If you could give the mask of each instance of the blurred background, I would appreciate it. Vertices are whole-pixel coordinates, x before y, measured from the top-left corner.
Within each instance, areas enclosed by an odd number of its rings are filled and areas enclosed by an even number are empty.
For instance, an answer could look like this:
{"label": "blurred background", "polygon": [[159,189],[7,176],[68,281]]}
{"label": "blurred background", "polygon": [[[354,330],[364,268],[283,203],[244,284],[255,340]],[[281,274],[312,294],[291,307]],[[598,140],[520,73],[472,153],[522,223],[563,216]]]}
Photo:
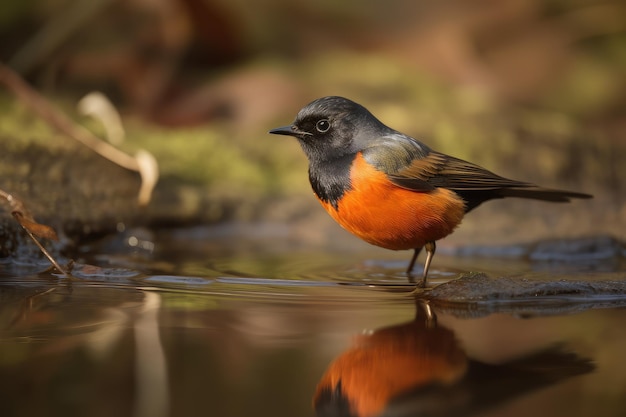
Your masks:
{"label": "blurred background", "polygon": [[[102,128],[77,113],[76,102],[91,91],[103,91],[121,113],[127,138],[121,148],[130,152],[140,148],[149,150],[159,162],[162,176],[146,216],[157,223],[198,222],[225,220],[287,222],[297,236],[323,243],[330,235],[347,236],[327,218],[312,197],[306,174],[306,161],[295,141],[266,134],[270,128],[290,123],[299,109],[311,100],[326,95],[344,95],[368,107],[382,122],[422,140],[433,148],[477,163],[504,176],[594,194],[596,199],[560,206],[515,200],[489,203],[471,215],[450,243],[518,241],[546,237],[608,233],[626,237],[626,167],[626,2],[615,0],[450,0],[435,2],[407,0],[376,1],[240,0],[4,0],[0,13],[0,60],[20,74],[52,103],[100,135]],[[13,162],[7,142],[49,147],[67,140],[45,126],[4,89],[0,97],[5,166]],[[20,191],[34,199],[43,198],[27,186]]]}
{"label": "blurred background", "polygon": [[[497,409],[489,415],[527,415],[542,410],[544,415],[624,415],[624,308],[602,309],[584,312],[577,280],[624,282],[624,247],[606,235],[626,241],[626,8],[624,0],[247,0],[2,0],[0,8],[0,61],[25,79],[50,107],[102,138],[111,127],[82,114],[77,105],[90,92],[101,91],[119,112],[126,141],[113,145],[130,155],[145,149],[159,162],[160,178],[148,207],[137,207],[138,174],[115,165],[51,126],[51,112],[36,113],[0,65],[0,189],[22,199],[38,221],[56,228],[63,246],[83,245],[66,255],[79,261],[68,284],[49,273],[24,277],[24,263],[7,261],[24,235],[0,195],[0,392],[3,415],[92,415],[151,416],[175,415],[283,416],[312,415],[311,399],[320,374],[360,331],[405,323],[415,316],[413,297],[367,287],[368,282],[404,283],[409,252],[395,253],[366,245],[337,226],[314,199],[308,182],[306,158],[294,139],[269,135],[269,129],[291,123],[301,106],[324,95],[343,95],[364,105],[385,124],[418,138],[434,149],[474,162],[505,177],[593,194],[595,198],[562,205],[514,199],[489,202],[467,216],[460,229],[439,243],[435,264],[439,280],[478,270],[527,282],[576,279],[567,297],[536,301],[538,311],[469,304],[467,317],[441,314],[439,323],[457,336],[469,359],[495,363],[562,343],[598,366],[594,373]],[[531,249],[514,245],[554,238],[558,244],[537,245],[538,255],[566,253],[564,258],[534,257]],[[41,255],[31,241],[24,243],[21,254],[29,260]],[[620,294],[596,295],[597,307],[608,307]],[[503,245],[503,251],[479,251],[472,251],[474,245]],[[592,236],[562,247],[559,239]],[[443,255],[470,251],[452,261]],[[108,236],[95,244],[83,237]]]}

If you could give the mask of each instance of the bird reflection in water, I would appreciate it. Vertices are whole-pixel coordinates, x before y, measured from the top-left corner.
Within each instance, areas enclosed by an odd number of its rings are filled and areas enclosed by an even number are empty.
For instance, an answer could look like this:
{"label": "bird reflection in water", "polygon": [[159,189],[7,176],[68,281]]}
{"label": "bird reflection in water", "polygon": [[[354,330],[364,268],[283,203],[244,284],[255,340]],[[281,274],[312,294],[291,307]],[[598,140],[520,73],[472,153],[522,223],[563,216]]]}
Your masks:
{"label": "bird reflection in water", "polygon": [[357,336],[352,346],[332,362],[319,383],[313,401],[318,417],[407,417],[416,415],[437,416],[470,415],[531,391],[592,370],[593,366],[589,361],[567,352],[558,347],[551,347],[502,364],[490,365],[469,359],[452,331],[437,324],[436,316],[427,302],[417,301],[416,315],[413,321],[376,330],[372,333]]}

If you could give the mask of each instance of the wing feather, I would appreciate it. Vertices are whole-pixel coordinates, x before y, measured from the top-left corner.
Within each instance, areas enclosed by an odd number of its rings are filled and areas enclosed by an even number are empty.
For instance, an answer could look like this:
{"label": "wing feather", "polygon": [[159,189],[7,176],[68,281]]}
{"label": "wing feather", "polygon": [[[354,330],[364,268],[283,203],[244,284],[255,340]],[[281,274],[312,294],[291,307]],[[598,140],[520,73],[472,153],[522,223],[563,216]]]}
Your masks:
{"label": "wing feather", "polygon": [[436,152],[432,151],[423,158],[414,159],[409,165],[392,173],[388,173],[389,179],[399,186],[417,191],[423,191],[434,188],[441,187],[459,191],[463,190],[468,191],[472,190],[481,191],[496,190],[506,188],[519,188],[534,187],[534,184],[508,179],[497,175],[477,165]]}
{"label": "wing feather", "polygon": [[487,200],[496,198],[511,197],[528,198],[559,202],[566,202],[573,198],[591,198],[589,194],[543,188],[531,183],[508,179],[494,173],[475,164],[431,150],[414,139],[401,134],[395,134],[390,137],[385,137],[373,147],[366,149],[363,154],[368,161],[386,174],[393,183],[401,187],[418,192],[426,192],[439,188],[446,188],[456,192],[467,202],[466,211],[470,210]]}

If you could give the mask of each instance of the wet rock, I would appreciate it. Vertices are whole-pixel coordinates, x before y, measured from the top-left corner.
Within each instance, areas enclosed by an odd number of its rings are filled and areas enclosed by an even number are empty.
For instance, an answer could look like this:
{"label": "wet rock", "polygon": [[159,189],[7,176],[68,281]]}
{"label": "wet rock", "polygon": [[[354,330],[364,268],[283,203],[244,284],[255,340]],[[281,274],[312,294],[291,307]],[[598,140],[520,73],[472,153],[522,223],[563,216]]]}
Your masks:
{"label": "wet rock", "polygon": [[542,315],[561,314],[595,308],[606,308],[626,305],[626,272],[617,272],[583,276],[569,277],[565,279],[555,279],[552,275],[530,274],[526,276],[493,278],[481,273],[469,273],[456,280],[437,286],[425,296],[437,307],[458,316],[484,316],[497,312],[515,313],[525,315]]}
{"label": "wet rock", "polygon": [[[115,232],[117,223],[128,221],[138,216],[137,196],[140,180],[137,174],[124,169],[76,143],[60,138],[51,138],[48,144],[2,136],[0,140],[0,188],[23,202],[37,222],[54,227],[61,238],[60,243],[44,242],[48,249],[57,254],[83,237]],[[12,209],[3,199],[0,203],[0,258],[37,259],[38,250],[27,237],[10,213]]]}
{"label": "wet rock", "polygon": [[626,273],[615,274],[615,280],[570,280],[562,279],[555,281],[551,281],[547,278],[505,277],[493,278],[481,273],[471,273],[434,288],[429,294],[433,298],[464,302],[496,300],[529,299],[536,299],[540,297],[565,296],[588,296],[592,297],[620,295],[626,297]]}

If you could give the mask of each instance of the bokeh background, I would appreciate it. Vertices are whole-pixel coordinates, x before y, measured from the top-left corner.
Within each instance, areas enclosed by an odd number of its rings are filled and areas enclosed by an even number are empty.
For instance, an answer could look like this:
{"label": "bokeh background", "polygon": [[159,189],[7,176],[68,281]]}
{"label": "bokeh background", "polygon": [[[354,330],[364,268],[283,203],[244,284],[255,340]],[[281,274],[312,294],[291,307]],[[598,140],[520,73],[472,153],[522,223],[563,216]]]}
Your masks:
{"label": "bokeh background", "polygon": [[[539,280],[620,282],[624,274],[624,248],[610,239],[567,240],[565,246],[537,245],[538,255],[565,252],[567,262],[531,259],[517,244],[545,239],[607,235],[626,241],[626,2],[619,0],[0,0],[0,62],[16,71],[54,108],[101,137],[107,129],[76,109],[81,98],[95,90],[104,93],[120,112],[127,139],[117,147],[130,154],[144,148],[157,158],[161,176],[149,206],[137,208],[138,175],[114,165],[55,129],[21,97],[16,97],[0,71],[0,188],[21,198],[37,220],[57,229],[62,245],[83,244],[68,256],[79,261],[72,286],[48,273],[27,276],[25,263],[4,261],[21,246],[28,261],[42,256],[32,242],[16,242],[23,234],[0,198],[0,269],[3,285],[0,300],[0,415],[167,415],[167,400],[174,415],[312,415],[311,398],[320,375],[360,331],[405,323],[415,315],[412,297],[358,285],[373,280],[400,282],[409,255],[368,246],[336,225],[313,198],[306,173],[307,163],[295,140],[269,135],[267,130],[290,123],[303,105],[323,95],[344,95],[366,106],[386,124],[422,140],[434,149],[477,163],[504,176],[594,194],[595,198],[562,205],[512,199],[487,203],[467,216],[459,230],[439,243],[434,265],[440,277],[475,270],[528,282]],[[472,320],[440,312],[440,324],[454,331],[470,358],[496,363],[557,344],[593,360],[597,371],[494,409],[490,415],[525,416],[538,410],[545,415],[625,415],[624,309],[608,309],[617,295],[579,300],[574,284],[570,298],[548,297],[517,311],[506,303],[467,307]],[[475,245],[505,246],[481,259]],[[471,256],[444,257],[449,248]],[[109,234],[97,243],[79,239]],[[144,402],[148,413],[130,409]],[[135,278],[135,270],[151,275]]]}
{"label": "bokeh background", "polygon": [[[376,1],[242,0],[4,0],[0,13],[0,60],[18,72],[53,104],[100,135],[103,128],[77,113],[76,102],[88,92],[101,91],[110,98],[121,113],[127,135],[123,150],[147,149],[155,155],[161,168],[161,179],[146,218],[159,222],[263,221],[290,224],[296,237],[318,242],[348,236],[330,221],[312,197],[306,174],[306,161],[295,141],[266,134],[270,128],[290,123],[301,106],[323,95],[343,95],[363,104],[388,125],[420,139],[433,148],[482,165],[502,175],[550,186],[592,193],[596,199],[562,206],[516,200],[489,203],[469,216],[449,244],[508,242],[550,237],[608,234],[626,237],[626,167],[626,2],[615,0],[449,0],[436,2],[407,0]],[[0,96],[3,141],[39,147],[54,147],[69,140],[54,132],[4,89]],[[27,187],[21,191],[33,200],[41,197]],[[4,166],[12,159],[5,147]]]}

